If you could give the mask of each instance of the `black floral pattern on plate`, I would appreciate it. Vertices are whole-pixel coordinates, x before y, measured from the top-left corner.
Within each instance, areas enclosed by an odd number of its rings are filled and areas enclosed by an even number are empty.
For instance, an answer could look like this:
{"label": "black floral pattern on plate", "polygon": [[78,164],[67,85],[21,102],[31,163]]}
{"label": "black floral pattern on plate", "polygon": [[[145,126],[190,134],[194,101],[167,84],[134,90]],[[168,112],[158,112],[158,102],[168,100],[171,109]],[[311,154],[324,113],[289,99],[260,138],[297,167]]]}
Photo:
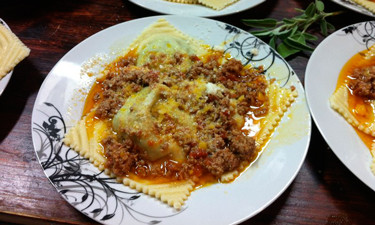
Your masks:
{"label": "black floral pattern on plate", "polygon": [[[274,78],[280,82],[280,86],[283,87],[288,83],[292,75],[295,75],[294,71],[290,68],[286,61],[273,49],[261,40],[245,31],[239,29],[231,25],[227,24],[223,25],[219,24],[217,25],[228,32],[224,39],[224,43],[226,43],[225,52],[230,52],[232,56],[236,58],[241,60],[244,65],[251,63],[256,66],[262,66],[266,75],[269,79]],[[279,67],[285,69],[282,73],[275,76],[270,72],[271,68],[274,67],[275,63],[277,63]]]}
{"label": "black floral pattern on plate", "polygon": [[63,144],[62,139],[67,130],[66,124],[60,111],[51,103],[45,102],[43,108],[38,110],[45,118],[42,123],[33,123],[33,131],[39,139],[39,143],[35,143],[37,147],[36,152],[40,162],[46,174],[51,182],[66,200],[86,215],[100,222],[104,223],[111,220],[117,214],[121,216],[115,220],[120,224],[126,220],[131,219],[124,216],[128,215],[134,220],[140,223],[151,224],[158,224],[164,219],[181,213],[184,210],[167,215],[158,216],[145,213],[137,210],[133,207],[135,202],[143,195],[135,191],[124,191],[128,189],[122,183],[118,183],[115,178],[111,178],[101,172],[91,164],[89,160],[84,158]]}
{"label": "black floral pattern on plate", "polygon": [[[367,49],[372,46],[375,42],[375,22],[373,21],[367,21],[369,22],[360,23],[349,26],[342,29],[338,34],[340,36],[351,35],[356,42],[360,44],[365,46]],[[363,25],[363,29],[358,29],[358,27],[362,27]]]}

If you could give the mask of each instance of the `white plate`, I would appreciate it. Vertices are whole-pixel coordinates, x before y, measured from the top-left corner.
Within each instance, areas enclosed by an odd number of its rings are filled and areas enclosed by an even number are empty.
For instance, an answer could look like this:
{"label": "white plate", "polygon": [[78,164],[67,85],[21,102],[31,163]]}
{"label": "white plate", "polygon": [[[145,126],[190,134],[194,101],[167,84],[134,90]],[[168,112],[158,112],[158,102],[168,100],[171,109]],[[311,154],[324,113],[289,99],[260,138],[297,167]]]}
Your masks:
{"label": "white plate", "polygon": [[358,4],[350,0],[332,0],[332,1],[345,7],[349,9],[357,12],[368,16],[375,17],[375,14]]}
{"label": "white plate", "polygon": [[[80,74],[83,65],[87,65],[87,59],[112,58],[122,52],[143,29],[162,16],[133,20],[108,28],[90,37],[69,51],[55,66],[45,80],[38,94],[32,114],[32,135],[34,147],[40,162],[48,178],[66,200],[83,213],[99,222],[107,224],[129,224],[156,223],[162,221],[163,224],[228,224],[240,222],[253,216],[270,204],[285,190],[295,177],[305,158],[310,138],[311,122],[302,86],[296,75],[285,61],[264,43],[248,33],[230,25],[216,21],[197,17],[163,16],[179,29],[195,38],[200,38],[212,46],[226,42],[225,49],[245,63],[250,62],[255,65],[264,65],[268,76],[278,79],[285,86],[294,85],[299,93],[298,98],[280,124],[268,146],[260,158],[235,181],[228,184],[216,184],[193,191],[180,212],[153,198],[135,191],[100,173],[94,166],[61,143],[61,139],[68,128],[80,119],[84,98],[83,92],[87,91],[95,78]],[[256,57],[250,53],[255,47],[260,51]]]}
{"label": "white plate", "polygon": [[228,15],[240,12],[256,6],[266,0],[241,0],[221,10],[215,10],[201,5],[176,3],[163,0],[131,0],[129,1],[140,6],[159,13],[189,16],[214,17]]}
{"label": "white plate", "polygon": [[370,164],[372,159],[369,150],[358,136],[352,126],[347,123],[344,118],[331,108],[329,102],[329,98],[335,90],[339,74],[343,66],[352,56],[374,44],[375,38],[375,21],[355,24],[344,28],[332,34],[323,41],[315,50],[309,60],[306,71],[305,82],[306,95],[313,118],[323,136],[332,150],[337,156],[346,166],[350,170],[361,180],[375,191],[375,176],[371,173]]}
{"label": "white plate", "polygon": [[[0,96],[1,96],[7,85],[12,75],[13,71],[13,70],[11,71],[0,80]],[[10,29],[6,23],[0,18],[0,24],[2,24],[9,29]]]}

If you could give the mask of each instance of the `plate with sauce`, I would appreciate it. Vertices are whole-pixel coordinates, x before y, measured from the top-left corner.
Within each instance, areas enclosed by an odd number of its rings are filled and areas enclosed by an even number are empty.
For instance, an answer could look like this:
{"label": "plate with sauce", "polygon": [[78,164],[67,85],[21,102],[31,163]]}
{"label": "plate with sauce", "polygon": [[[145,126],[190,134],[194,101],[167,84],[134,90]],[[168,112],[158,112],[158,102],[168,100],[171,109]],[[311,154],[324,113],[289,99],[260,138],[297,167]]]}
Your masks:
{"label": "plate with sauce", "polygon": [[[371,171],[372,156],[370,151],[371,145],[375,142],[375,138],[365,134],[352,127],[341,115],[331,108],[329,100],[331,96],[339,86],[343,85],[348,80],[347,76],[352,74],[353,70],[363,64],[363,56],[371,46],[375,44],[375,21],[369,21],[351,25],[341,29],[332,34],[322,41],[312,54],[307,66],[305,78],[305,85],[306,95],[312,116],[319,130],[332,150],[346,167],[371,189],[375,190],[375,176]],[[353,96],[348,98],[353,103],[358,103],[358,99],[356,100]]]}
{"label": "plate with sauce", "polygon": [[254,7],[264,2],[266,0],[240,0],[226,7],[221,10],[215,10],[211,8],[202,5],[196,4],[187,4],[179,3],[163,0],[131,0],[129,1],[140,6],[147,9],[160,13],[164,14],[168,14],[188,16],[213,17],[222,16],[228,15],[240,12]]}
{"label": "plate with sauce", "polygon": [[[108,28],[84,40],[67,53],[53,68],[41,86],[32,112],[32,138],[36,154],[44,172],[56,189],[67,202],[87,216],[103,224],[180,224],[182,220],[187,224],[234,224],[247,220],[264,209],[279,197],[295,178],[307,154],[311,131],[311,118],[308,110],[303,87],[297,76],[287,62],[265,43],[245,31],[231,25],[217,21],[198,17],[168,16],[155,16],[129,21]],[[111,61],[125,52],[127,48],[145,28],[162,17],[184,33],[194,38],[202,40],[211,47],[218,46],[245,64],[249,63],[253,66],[263,66],[268,77],[275,78],[280,85],[293,86],[298,93],[298,96],[280,122],[275,132],[260,156],[231,183],[215,183],[195,189],[179,211],[154,198],[131,189],[100,171],[86,159],[62,143],[63,135],[81,119],[86,97],[96,79],[92,74],[100,64]]]}

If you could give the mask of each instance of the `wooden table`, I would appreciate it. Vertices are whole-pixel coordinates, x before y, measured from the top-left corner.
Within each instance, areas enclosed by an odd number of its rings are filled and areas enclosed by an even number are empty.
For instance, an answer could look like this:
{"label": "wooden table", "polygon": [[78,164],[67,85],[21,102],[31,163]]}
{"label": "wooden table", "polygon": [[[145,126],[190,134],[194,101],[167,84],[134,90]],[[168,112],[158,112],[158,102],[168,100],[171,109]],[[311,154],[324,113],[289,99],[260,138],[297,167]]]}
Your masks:
{"label": "wooden table", "polygon": [[[41,84],[49,72],[59,59],[78,43],[91,35],[112,25],[134,19],[158,14],[137,6],[125,0],[109,0],[105,1],[85,0],[48,1],[5,0],[1,2],[0,15],[20,38],[31,50],[31,55],[16,67],[9,84],[0,99],[0,116],[1,120],[0,137],[0,218],[0,224],[14,223],[23,224],[94,224],[95,222],[77,211],[64,200],[46,178],[36,158],[31,138],[31,115],[34,102]],[[314,125],[308,155],[297,177],[287,190],[272,204],[263,211],[242,224],[375,224],[375,193],[352,174],[331,151]],[[294,0],[267,0],[266,2],[254,8],[238,14],[215,18],[218,20],[226,22],[244,29],[249,29],[239,22],[243,18],[258,18],[271,17],[279,19],[296,15],[294,8],[305,8],[310,1]],[[350,24],[373,19],[345,9],[334,3],[326,1],[326,11],[342,10],[346,13],[328,20],[338,29]],[[287,60],[303,82],[309,54],[301,54]]]}

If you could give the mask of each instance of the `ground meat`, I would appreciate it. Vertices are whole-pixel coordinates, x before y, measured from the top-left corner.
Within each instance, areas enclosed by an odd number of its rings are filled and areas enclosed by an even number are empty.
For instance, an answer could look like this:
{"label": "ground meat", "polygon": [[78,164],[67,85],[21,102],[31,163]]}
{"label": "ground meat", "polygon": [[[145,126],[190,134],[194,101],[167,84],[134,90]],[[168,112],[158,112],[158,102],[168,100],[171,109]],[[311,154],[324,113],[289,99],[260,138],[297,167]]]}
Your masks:
{"label": "ground meat", "polygon": [[115,74],[111,80],[109,80],[109,86],[112,87],[117,85],[121,86],[124,82],[132,82],[143,86],[147,86],[158,82],[158,72],[153,70],[139,69],[135,69],[131,67],[124,67],[126,68],[121,68],[118,72],[118,74]]}
{"label": "ground meat", "polygon": [[[189,156],[186,161],[187,162],[182,163],[182,165],[179,172],[178,173],[181,180],[191,179],[195,182],[199,182],[199,179],[203,174],[208,172],[203,165],[204,165],[203,161],[207,154],[202,151],[203,155],[197,157],[193,157]],[[193,149],[192,154],[198,153],[194,150]]]}
{"label": "ground meat", "polygon": [[[226,144],[224,139],[223,136],[227,136],[224,134],[225,130],[221,130],[219,131],[220,128],[216,128],[216,130],[214,132],[214,136],[209,142],[209,148],[210,152],[213,152],[219,149],[224,149]],[[222,134],[219,134],[220,133]]]}
{"label": "ground meat", "polygon": [[256,148],[255,141],[252,137],[246,136],[245,136],[241,133],[237,132],[233,132],[230,142],[230,150],[235,154],[242,160],[251,160],[253,156],[256,152]]}
{"label": "ground meat", "polygon": [[230,81],[236,81],[240,79],[242,68],[243,70],[243,66],[241,62],[237,60],[233,59],[231,59],[222,65],[218,75],[218,80],[224,84],[229,88],[233,88],[233,82]]}
{"label": "ground meat", "polygon": [[163,53],[156,53],[150,55],[148,61],[143,66],[153,70],[158,70],[163,72],[167,72],[175,67],[179,65],[184,61],[187,56],[183,54],[179,53],[176,53],[171,57]]}
{"label": "ground meat", "polygon": [[133,142],[129,139],[124,140],[119,143],[115,138],[111,137],[106,137],[102,142],[102,146],[103,144],[105,150],[104,153],[107,159],[106,164],[106,168],[110,168],[113,173],[117,176],[125,176],[130,172],[137,161],[137,154],[132,153],[133,146]]}
{"label": "ground meat", "polygon": [[179,53],[175,53],[174,56],[175,62],[177,65],[182,63],[184,58],[183,54]]}
{"label": "ground meat", "polygon": [[186,77],[191,80],[193,80],[199,77],[200,76],[204,76],[207,80],[211,82],[215,82],[219,65],[216,58],[210,56],[204,64],[202,61],[195,61],[195,62],[187,73]]}
{"label": "ground meat", "polygon": [[[126,98],[132,94],[141,90],[144,86],[148,86],[158,82],[159,77],[159,73],[157,71],[141,69],[135,69],[132,67],[123,67],[125,68],[120,68],[108,74],[102,84],[104,90],[102,95],[101,100],[95,113],[98,118],[112,118],[122,106],[125,102]],[[98,99],[97,97],[94,98]]]}
{"label": "ground meat", "polygon": [[195,140],[191,130],[187,129],[183,129],[182,127],[177,127],[173,133],[172,136],[179,146],[181,146],[186,154],[189,154],[190,152],[197,144],[196,140]]}
{"label": "ground meat", "polygon": [[[104,140],[103,144],[107,160],[106,167],[119,176],[123,176],[129,173],[133,173],[142,178],[164,177],[173,180],[182,180],[191,179],[197,182],[204,173],[217,178],[225,173],[238,168],[241,162],[253,160],[257,152],[254,139],[243,135],[233,117],[236,113],[244,117],[251,110],[255,116],[265,115],[268,108],[266,93],[267,83],[260,68],[245,69],[240,60],[230,59],[221,65],[218,55],[213,54],[202,61],[197,57],[178,54],[169,57],[164,54],[153,54],[143,67],[135,67],[135,59],[130,57],[123,60],[119,60],[101,84],[103,92],[93,98],[99,103],[95,113],[97,117],[111,120],[122,106],[128,97],[145,87],[160,83],[172,89],[178,85],[178,91],[171,95],[165,96],[162,92],[159,97],[160,103],[171,98],[178,104],[178,109],[194,118],[195,129],[188,126],[182,125],[180,120],[165,112],[159,117],[160,110],[151,111],[152,116],[161,120],[154,126],[157,133],[167,135],[182,148],[187,157],[184,162],[177,162],[167,157],[161,160],[151,161],[147,160],[142,151],[129,139],[118,139],[111,137]],[[197,79],[203,80],[225,87],[215,93],[203,94],[190,82]],[[185,60],[190,60],[191,67],[182,72],[179,68],[180,64],[185,66]],[[237,102],[237,106],[233,106],[233,102]]]}
{"label": "ground meat", "polygon": [[207,170],[212,174],[217,177],[222,176],[225,172],[232,171],[238,168],[240,162],[253,160],[256,152],[256,148],[254,139],[250,137],[239,134],[229,137],[229,148],[224,147],[225,140],[217,135],[216,139],[216,145],[218,148],[211,156],[206,158],[204,165]]}
{"label": "ground meat", "polygon": [[[268,84],[262,73],[264,69],[260,68],[250,68],[245,70],[241,62],[235,59],[227,60],[220,68],[217,61],[214,57],[208,59],[206,63],[199,61],[192,66],[186,76],[190,79],[195,79],[200,76],[206,77],[210,82],[217,83],[221,83],[227,88],[236,90],[234,94],[233,92],[231,98],[238,98],[242,96],[243,98],[238,105],[238,110],[239,115],[244,115],[248,113],[251,107],[253,108],[253,112],[255,116],[261,116],[267,113],[267,104],[268,99],[266,93],[266,89]],[[218,99],[220,96],[210,95],[209,94],[207,102],[212,102]]]}
{"label": "ground meat", "polygon": [[205,76],[211,77],[210,75],[210,71],[204,67],[204,63],[200,61],[199,61],[193,65],[190,69],[187,74],[187,77],[191,80],[193,80],[197,78],[202,75]]}
{"label": "ground meat", "polygon": [[205,168],[212,174],[217,177],[221,176],[222,175],[226,172],[231,171],[235,169],[239,166],[240,162],[240,159],[233,154],[235,153],[231,152],[228,148],[225,148],[225,149],[217,151],[211,156],[205,159]]}
{"label": "ground meat", "polygon": [[107,98],[101,102],[95,112],[95,116],[99,118],[112,118],[122,106],[124,102],[124,99],[114,94],[111,97]]}
{"label": "ground meat", "polygon": [[219,68],[219,64],[217,60],[217,57],[213,56],[209,56],[207,60],[205,64],[204,62],[204,68],[210,71],[214,72]]}
{"label": "ground meat", "polygon": [[351,77],[349,84],[349,88],[352,89],[354,94],[358,96],[363,97],[367,99],[371,99],[371,100],[375,99],[375,66],[370,67],[355,69],[353,73],[350,77]]}
{"label": "ground meat", "polygon": [[131,66],[129,65],[134,65],[136,64],[137,58],[133,57],[127,57],[122,59],[121,59],[117,62],[117,66],[122,67]]}

